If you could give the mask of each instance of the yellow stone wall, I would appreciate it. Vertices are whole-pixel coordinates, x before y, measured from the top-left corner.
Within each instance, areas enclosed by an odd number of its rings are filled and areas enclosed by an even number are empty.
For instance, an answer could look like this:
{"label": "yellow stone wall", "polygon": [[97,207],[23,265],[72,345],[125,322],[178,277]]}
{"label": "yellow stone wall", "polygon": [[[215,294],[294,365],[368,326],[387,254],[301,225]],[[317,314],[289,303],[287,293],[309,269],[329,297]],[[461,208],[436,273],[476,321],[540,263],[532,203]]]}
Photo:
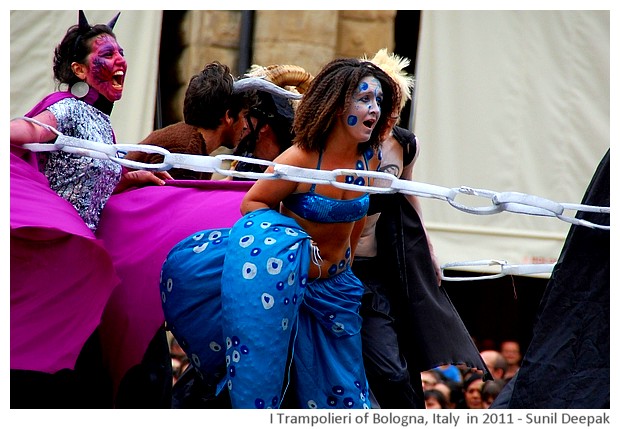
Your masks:
{"label": "yellow stone wall", "polygon": [[[376,11],[319,11],[286,11],[260,10],[254,12],[253,53],[252,63],[261,65],[280,64],[296,64],[315,74],[326,62],[338,57],[360,57],[365,54],[372,55],[381,48],[394,49],[394,19],[397,11],[386,10]],[[228,65],[234,75],[242,74],[246,70],[237,70],[239,55],[239,38],[241,27],[241,11],[195,11],[187,11],[182,27],[182,35],[183,45],[177,72],[180,82],[188,82],[192,75],[198,72],[209,62],[216,60]],[[179,119],[181,115],[185,86],[178,91],[173,104],[179,108]]]}

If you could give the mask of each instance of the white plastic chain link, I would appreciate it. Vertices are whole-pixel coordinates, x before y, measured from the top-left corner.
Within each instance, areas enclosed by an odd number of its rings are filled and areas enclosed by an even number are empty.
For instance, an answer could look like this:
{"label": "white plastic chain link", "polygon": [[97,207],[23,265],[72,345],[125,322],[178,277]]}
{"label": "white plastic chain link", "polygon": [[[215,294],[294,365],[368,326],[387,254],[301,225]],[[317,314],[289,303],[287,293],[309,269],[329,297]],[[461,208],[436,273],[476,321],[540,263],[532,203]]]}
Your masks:
{"label": "white plastic chain link", "polygon": [[[610,231],[610,225],[600,225],[581,219],[565,215],[565,210],[610,214],[610,207],[602,207],[578,204],[560,203],[544,198],[517,192],[499,192],[462,186],[457,188],[449,188],[408,180],[402,180],[389,173],[348,169],[324,170],[310,169],[275,163],[264,160],[232,155],[222,155],[210,156],[172,153],[162,147],[144,144],[116,144],[112,145],[65,136],[52,127],[30,118],[23,117],[24,120],[35,123],[49,130],[58,136],[54,143],[35,143],[23,144],[24,148],[37,152],[62,150],[69,153],[101,159],[108,159],[128,168],[155,171],[166,171],[176,167],[201,172],[214,172],[222,175],[254,180],[263,179],[281,179],[305,183],[328,184],[339,188],[371,193],[401,193],[446,201],[454,208],[467,213],[479,215],[496,214],[505,211],[520,214],[553,217],[572,224]],[[552,270],[553,264],[510,265],[505,261],[491,260],[446,264],[442,266],[442,278],[444,269],[460,266],[500,265],[501,273],[473,278],[445,277],[445,280],[457,281],[495,278],[511,274],[527,274],[546,273]],[[233,160],[273,167],[273,173],[242,172],[223,168],[225,162]],[[161,154],[164,158],[161,163],[150,164],[124,159],[127,153],[133,151]],[[340,176],[351,176],[377,179],[382,186],[367,186],[341,182],[336,179]],[[455,201],[456,197],[461,194],[487,198],[491,203],[487,206],[468,206]]]}
{"label": "white plastic chain link", "polygon": [[[483,280],[494,279],[509,275],[520,275],[547,274],[552,272],[555,264],[527,264],[513,265],[504,260],[477,260],[462,262],[448,263],[441,266],[441,276],[442,280],[453,281],[462,281]],[[500,271],[495,274],[480,275],[473,277],[464,277],[446,276],[444,270],[449,268],[456,269],[454,268],[475,267],[473,266],[486,267],[498,266]]]}

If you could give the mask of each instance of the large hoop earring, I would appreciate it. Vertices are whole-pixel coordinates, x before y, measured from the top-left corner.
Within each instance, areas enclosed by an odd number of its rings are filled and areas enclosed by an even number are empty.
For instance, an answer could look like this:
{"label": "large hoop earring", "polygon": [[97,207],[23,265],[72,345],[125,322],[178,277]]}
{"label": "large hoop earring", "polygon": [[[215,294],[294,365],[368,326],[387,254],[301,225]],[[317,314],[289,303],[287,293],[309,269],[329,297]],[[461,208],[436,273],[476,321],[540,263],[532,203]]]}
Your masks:
{"label": "large hoop earring", "polygon": [[90,89],[89,85],[85,82],[81,81],[76,83],[72,86],[70,91],[72,95],[79,99],[84,98],[88,93]]}

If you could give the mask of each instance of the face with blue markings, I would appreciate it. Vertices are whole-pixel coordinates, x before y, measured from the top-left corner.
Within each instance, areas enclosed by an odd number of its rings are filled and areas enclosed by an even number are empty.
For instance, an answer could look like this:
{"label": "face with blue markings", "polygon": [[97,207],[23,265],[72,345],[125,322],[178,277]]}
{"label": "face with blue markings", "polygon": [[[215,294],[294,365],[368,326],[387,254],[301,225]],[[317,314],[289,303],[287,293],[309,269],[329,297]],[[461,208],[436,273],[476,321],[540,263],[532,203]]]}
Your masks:
{"label": "face with blue markings", "polygon": [[382,87],[379,81],[375,77],[367,76],[360,81],[351,101],[349,108],[345,111],[344,116],[348,130],[356,137],[357,141],[362,142],[369,140],[373,130],[381,114],[381,104],[383,97]]}

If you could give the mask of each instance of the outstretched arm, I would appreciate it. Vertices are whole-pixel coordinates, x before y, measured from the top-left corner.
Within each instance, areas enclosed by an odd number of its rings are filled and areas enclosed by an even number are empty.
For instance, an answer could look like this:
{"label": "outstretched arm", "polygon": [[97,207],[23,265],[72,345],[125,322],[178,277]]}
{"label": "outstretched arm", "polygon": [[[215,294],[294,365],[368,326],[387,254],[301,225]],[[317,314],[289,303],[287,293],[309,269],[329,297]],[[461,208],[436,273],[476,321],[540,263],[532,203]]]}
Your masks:
{"label": "outstretched arm", "polygon": [[[287,196],[295,191],[297,183],[293,181],[280,179],[276,180],[272,179],[258,179],[246,194],[241,204],[240,208],[242,215],[263,208],[268,208],[278,210],[281,202]],[[277,163],[289,165],[300,165],[300,162],[304,162],[303,156],[297,148],[291,147],[284,152],[273,161]],[[265,173],[273,173],[273,167],[269,166]]]}
{"label": "outstretched arm", "polygon": [[[20,146],[29,143],[41,143],[48,142],[57,138],[56,134],[44,127],[34,123],[25,120],[21,118],[17,118],[10,121],[10,141],[11,145]],[[46,110],[33,118],[42,123],[50,126],[56,129],[57,123],[55,116],[47,110]]]}

